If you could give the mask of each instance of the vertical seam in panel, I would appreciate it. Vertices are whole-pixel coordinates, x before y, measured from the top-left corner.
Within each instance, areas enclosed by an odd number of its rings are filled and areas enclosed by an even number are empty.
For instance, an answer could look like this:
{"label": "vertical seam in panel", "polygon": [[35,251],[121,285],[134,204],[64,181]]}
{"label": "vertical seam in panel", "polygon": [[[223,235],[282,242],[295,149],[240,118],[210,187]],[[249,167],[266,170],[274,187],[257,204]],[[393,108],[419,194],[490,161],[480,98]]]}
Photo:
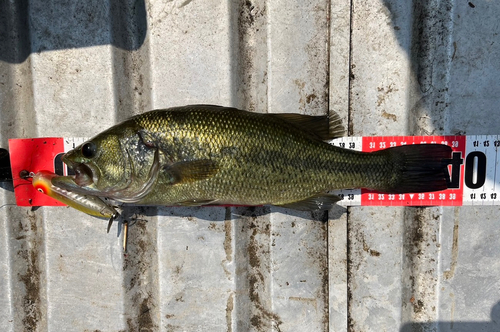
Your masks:
{"label": "vertical seam in panel", "polygon": [[6,206],[4,206],[5,210],[5,217],[4,227],[3,231],[6,236],[5,239],[5,250],[4,254],[7,256],[6,263],[6,270],[8,288],[7,290],[7,294],[9,302],[9,316],[12,323],[10,326],[12,327],[15,326],[14,321],[14,313],[12,297],[13,295],[12,289],[13,289],[12,263],[11,246],[9,240],[11,236],[10,228],[8,226],[8,218],[7,218],[10,214]]}
{"label": "vertical seam in panel", "polygon": [[326,93],[327,115],[331,116],[330,115],[330,82],[331,60],[331,7],[331,0],[330,0],[328,1],[327,2],[327,7],[326,11],[327,15],[327,36],[326,40],[327,58],[328,59],[327,64],[327,72],[326,79],[327,81],[325,87],[327,89]]}
{"label": "vertical seam in panel", "polygon": [[272,68],[271,57],[270,55],[272,51],[271,36],[271,28],[269,10],[269,1],[265,1],[266,13],[266,46],[267,50],[266,69],[267,73],[266,92],[266,113],[269,113],[270,97],[270,82],[272,82]]}
{"label": "vertical seam in panel", "polygon": [[44,209],[39,212],[42,220],[43,238],[43,251],[39,254],[43,255],[44,264],[43,268],[45,276],[40,283],[40,285],[45,294],[45,317],[46,327],[47,331],[50,331],[51,317],[51,306],[50,295],[51,293],[49,289],[50,285],[49,271],[50,271],[49,249],[47,237],[47,229],[48,223],[45,221],[48,219],[46,215],[48,210]]}
{"label": "vertical seam in panel", "polygon": [[349,30],[349,46],[348,69],[348,122],[347,135],[352,137],[353,133],[352,110],[352,100],[351,96],[352,84],[352,59],[353,53],[352,54],[353,45],[352,37],[353,29],[353,8],[354,10],[353,0],[350,0],[350,7]]}
{"label": "vertical seam in panel", "polygon": [[[447,46],[446,52],[448,61],[447,62],[447,67],[445,71],[445,84],[446,88],[445,99],[445,103],[448,104],[450,103],[448,88],[449,88],[451,76],[451,64],[453,60],[454,51],[453,42],[453,36],[454,22],[453,17],[455,8],[453,0],[447,0],[446,3],[449,4],[449,8],[452,8],[448,11],[448,15],[449,22],[447,26],[448,31]],[[450,133],[449,120],[450,114],[450,110],[447,106],[444,116],[444,122],[443,126],[445,135]]]}
{"label": "vertical seam in panel", "polygon": [[[326,275],[323,279],[323,282],[327,285],[322,285],[324,292],[324,319],[324,331],[329,332],[330,322],[330,254],[329,231],[329,226],[330,212],[326,210],[326,228],[325,232],[326,236],[325,238],[326,246],[326,264],[327,268]],[[330,81],[331,73],[330,75],[331,67],[331,24],[331,0],[327,1],[327,7],[326,11],[327,15],[327,35],[326,40],[327,62],[327,71],[325,88],[327,89],[326,94],[326,104],[327,108],[326,110],[329,117],[331,116],[330,111]]]}
{"label": "vertical seam in panel", "polygon": [[[347,207],[346,216],[346,255],[347,260],[346,273],[347,297],[346,324],[347,322],[346,331],[353,331],[353,325],[351,321],[351,304],[352,296],[350,272],[352,260],[350,246],[351,248],[350,237],[351,232],[350,221],[351,207]],[[352,100],[351,96],[352,86],[352,73],[353,39],[352,35],[353,33],[353,8],[354,10],[353,0],[349,0],[349,4],[350,8],[349,13],[349,45],[348,68],[348,113],[347,136],[353,136],[352,108]]]}

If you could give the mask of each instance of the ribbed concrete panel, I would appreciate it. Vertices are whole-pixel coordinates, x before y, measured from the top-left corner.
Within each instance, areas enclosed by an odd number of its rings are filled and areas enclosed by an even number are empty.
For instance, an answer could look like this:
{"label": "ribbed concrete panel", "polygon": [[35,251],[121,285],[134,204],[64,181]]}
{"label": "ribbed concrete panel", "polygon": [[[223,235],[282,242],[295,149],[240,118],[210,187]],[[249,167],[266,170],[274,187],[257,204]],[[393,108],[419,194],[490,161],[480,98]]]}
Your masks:
{"label": "ribbed concrete panel", "polygon": [[[498,17],[500,6],[494,2],[419,1],[404,3],[400,1],[256,0],[252,1],[140,0],[74,2],[25,0],[0,2],[0,147],[7,147],[8,139],[50,136],[89,137],[130,116],[147,110],[197,103],[229,105],[263,113],[295,112],[318,115],[338,112],[351,135],[498,134],[499,74]],[[465,331],[497,331],[500,315],[498,207],[414,208],[333,208],[328,214],[302,212],[272,207],[244,208],[170,208],[128,207],[124,214],[131,221],[128,253],[121,252],[120,224],[106,234],[106,223],[65,207],[24,208],[15,206],[12,184],[0,184],[0,320],[4,331]]]}

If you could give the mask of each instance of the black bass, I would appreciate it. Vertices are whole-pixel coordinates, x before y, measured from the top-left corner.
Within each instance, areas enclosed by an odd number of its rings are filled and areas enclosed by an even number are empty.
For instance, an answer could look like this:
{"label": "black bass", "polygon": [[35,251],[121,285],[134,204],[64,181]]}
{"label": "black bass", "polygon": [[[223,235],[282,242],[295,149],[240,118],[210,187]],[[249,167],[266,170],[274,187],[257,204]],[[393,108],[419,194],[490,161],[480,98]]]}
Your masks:
{"label": "black bass", "polygon": [[231,108],[207,105],[194,105],[151,111],[131,118],[103,132],[64,155],[62,160],[77,173],[74,177],[58,177],[51,180],[54,185],[79,193],[111,198],[117,201],[142,205],[185,206],[216,205],[272,205],[304,210],[330,209],[340,198],[327,192],[336,189],[367,188],[389,193],[421,192],[447,189],[448,176],[446,159],[452,158],[450,146],[435,144],[401,146],[370,153],[357,152],[333,146],[325,142],[342,134],[343,130],[338,116],[311,116],[296,114],[259,114]]}

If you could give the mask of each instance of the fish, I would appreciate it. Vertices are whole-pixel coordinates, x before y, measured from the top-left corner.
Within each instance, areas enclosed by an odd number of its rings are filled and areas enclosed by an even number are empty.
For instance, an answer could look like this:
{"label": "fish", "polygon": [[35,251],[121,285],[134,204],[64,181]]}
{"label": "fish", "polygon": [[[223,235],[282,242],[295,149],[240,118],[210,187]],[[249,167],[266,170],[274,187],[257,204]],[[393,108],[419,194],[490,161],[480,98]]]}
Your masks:
{"label": "fish", "polygon": [[49,196],[71,207],[88,214],[97,217],[109,219],[111,222],[119,216],[119,212],[112,206],[103,201],[100,197],[76,193],[53,185],[51,181],[59,176],[56,174],[46,170],[42,170],[33,175],[32,182],[33,187],[40,192]]}
{"label": "fish", "polygon": [[334,146],[326,142],[344,134],[341,118],[333,112],[328,116],[314,116],[290,113],[282,114],[259,113],[215,105],[191,105],[151,111],[137,115],[108,129],[63,155],[62,160],[75,172],[74,176],[52,178],[52,185],[81,194],[110,198],[119,202],[140,205],[173,206],[235,205],[254,206],[270,205],[308,211],[331,209],[341,198],[329,192],[337,189],[366,188],[387,193],[404,193],[438,191],[448,188],[447,160],[451,158],[452,148],[446,145],[432,144],[397,146],[374,152],[360,152]]}

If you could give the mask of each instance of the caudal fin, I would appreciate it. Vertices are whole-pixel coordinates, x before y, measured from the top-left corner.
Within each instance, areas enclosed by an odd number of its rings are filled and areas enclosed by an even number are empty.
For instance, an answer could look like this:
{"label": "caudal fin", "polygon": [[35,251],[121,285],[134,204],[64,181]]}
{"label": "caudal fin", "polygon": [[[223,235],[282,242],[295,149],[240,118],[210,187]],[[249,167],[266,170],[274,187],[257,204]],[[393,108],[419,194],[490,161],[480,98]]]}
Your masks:
{"label": "caudal fin", "polygon": [[384,155],[393,163],[393,170],[392,174],[388,174],[388,180],[381,188],[377,188],[377,190],[390,193],[405,193],[426,192],[444,190],[448,188],[449,176],[447,169],[448,164],[447,159],[451,158],[452,149],[449,146],[437,144],[422,144],[420,145],[410,145],[395,147],[375,152],[373,153]]}

